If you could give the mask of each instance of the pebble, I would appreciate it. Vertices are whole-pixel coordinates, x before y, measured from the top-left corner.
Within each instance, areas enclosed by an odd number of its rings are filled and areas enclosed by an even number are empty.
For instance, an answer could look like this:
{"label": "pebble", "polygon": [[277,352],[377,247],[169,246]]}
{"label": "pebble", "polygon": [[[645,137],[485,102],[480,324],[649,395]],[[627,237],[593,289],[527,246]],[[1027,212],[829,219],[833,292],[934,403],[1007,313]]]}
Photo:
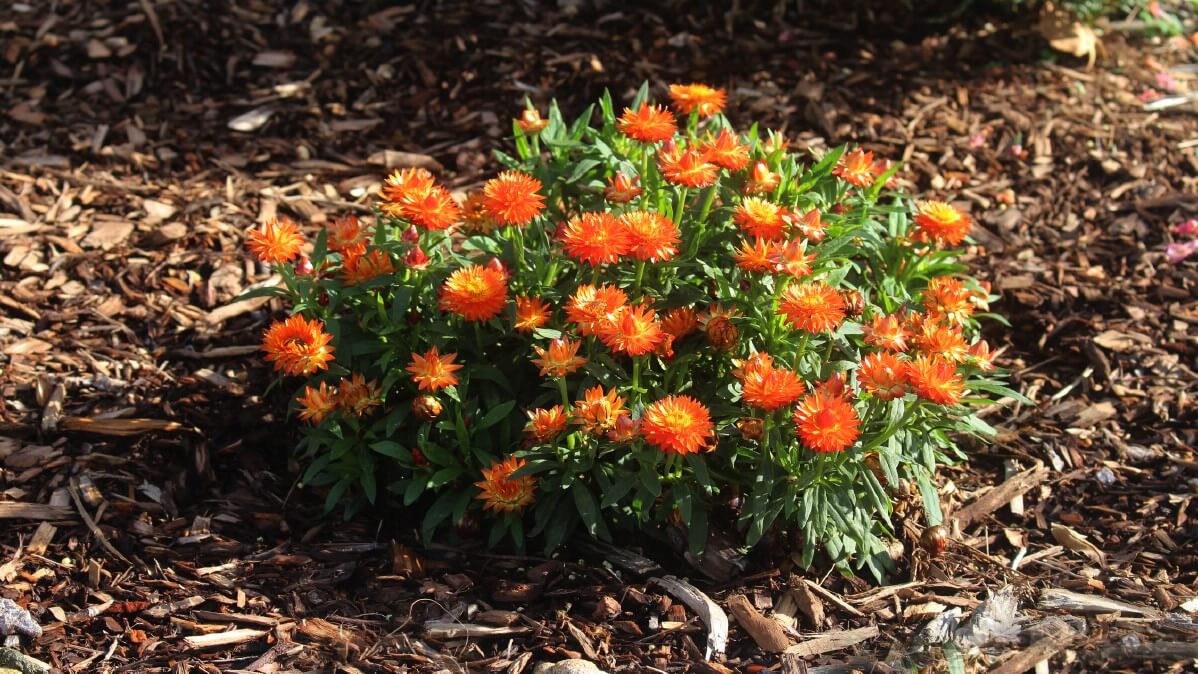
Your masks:
{"label": "pebble", "polygon": [[535,664],[532,670],[532,674],[608,674],[592,662],[580,659],[569,659],[554,663],[543,662]]}

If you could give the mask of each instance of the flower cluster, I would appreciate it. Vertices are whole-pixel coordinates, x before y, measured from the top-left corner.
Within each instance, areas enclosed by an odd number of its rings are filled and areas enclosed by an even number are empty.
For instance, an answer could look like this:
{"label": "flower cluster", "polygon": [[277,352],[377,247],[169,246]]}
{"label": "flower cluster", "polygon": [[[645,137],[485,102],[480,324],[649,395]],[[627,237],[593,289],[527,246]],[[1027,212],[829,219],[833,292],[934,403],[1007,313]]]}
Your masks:
{"label": "flower cluster", "polygon": [[[726,92],[700,83],[669,87],[669,106],[651,102],[646,86],[621,113],[607,96],[597,112],[567,123],[554,105],[545,117],[530,104],[513,122],[517,156],[500,155],[507,168],[459,203],[433,174],[420,168],[397,170],[382,184],[375,223],[354,217],[335,219],[308,242],[294,222],[275,220],[249,232],[249,250],[279,271],[296,314],[267,329],[262,349],[279,374],[306,379],[295,406],[305,427],[306,484],[328,488],[330,507],[345,496],[351,509],[388,493],[407,505],[423,503],[425,536],[479,507],[495,518],[491,539],[538,537],[551,549],[578,527],[603,538],[616,527],[686,524],[692,547],[702,549],[710,526],[738,527],[752,544],[774,523],[804,526],[804,559],[822,549],[832,561],[876,564],[887,534],[892,491],[904,480],[928,486],[936,463],[955,456],[954,433],[986,434],[990,429],[970,411],[989,394],[1018,395],[1003,385],[990,346],[978,338],[977,318],[988,311],[989,287],[965,275],[953,249],[968,238],[971,217],[948,201],[912,201],[888,191],[898,167],[859,147],[808,158],[791,152],[780,134],[738,133],[724,115]],[[934,487],[921,488],[930,522],[939,518]],[[723,492],[745,493],[738,510],[716,507]]]}

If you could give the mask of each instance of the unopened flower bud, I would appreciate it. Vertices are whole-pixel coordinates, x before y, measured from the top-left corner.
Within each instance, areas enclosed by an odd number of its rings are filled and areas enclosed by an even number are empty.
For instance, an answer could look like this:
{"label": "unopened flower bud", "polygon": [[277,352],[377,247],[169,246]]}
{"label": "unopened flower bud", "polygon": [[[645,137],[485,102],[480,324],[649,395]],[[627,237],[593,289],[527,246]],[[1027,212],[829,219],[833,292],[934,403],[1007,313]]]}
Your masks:
{"label": "unopened flower bud", "polygon": [[861,315],[864,309],[864,296],[858,291],[850,289],[841,292],[845,305],[846,314],[851,317],[857,317]]}
{"label": "unopened flower bud", "polygon": [[412,459],[415,466],[420,467],[427,466],[429,462],[427,458],[419,448],[412,448],[411,453]]}
{"label": "unopened flower bud", "polygon": [[313,274],[314,270],[313,264],[307,255],[301,254],[295,264],[295,271],[298,276],[308,276]]}
{"label": "unopened flower bud", "polygon": [[751,417],[745,417],[736,422],[737,427],[744,439],[752,441],[760,441],[763,436],[763,420]]}
{"label": "unopened flower bud", "polygon": [[706,327],[706,335],[710,344],[718,350],[727,351],[733,349],[739,338],[739,329],[728,319],[724,317],[716,317],[709,321]]}
{"label": "unopened flower bud", "polygon": [[442,414],[443,407],[439,400],[433,396],[425,394],[417,397],[413,400],[412,407],[413,411],[418,418],[426,422],[433,422]]}
{"label": "unopened flower bud", "polygon": [[404,242],[411,243],[418,243],[420,239],[420,232],[415,225],[411,225],[403,231],[402,238]]}
{"label": "unopened flower bud", "polygon": [[525,108],[517,122],[521,130],[530,135],[534,135],[538,133],[548,125],[548,121],[544,120],[536,109],[532,108]]}
{"label": "unopened flower bud", "polygon": [[947,529],[942,525],[937,525],[925,529],[921,536],[920,541],[921,547],[933,558],[937,557],[944,553],[948,546],[949,540],[949,534]]}

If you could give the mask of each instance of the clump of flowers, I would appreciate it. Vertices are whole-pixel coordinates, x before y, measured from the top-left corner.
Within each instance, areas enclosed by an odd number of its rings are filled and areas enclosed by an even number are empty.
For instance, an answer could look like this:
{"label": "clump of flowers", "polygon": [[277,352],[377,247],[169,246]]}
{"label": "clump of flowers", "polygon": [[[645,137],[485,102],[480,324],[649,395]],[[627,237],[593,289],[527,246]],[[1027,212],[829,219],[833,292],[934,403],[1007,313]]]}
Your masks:
{"label": "clump of flowers", "polygon": [[[863,148],[838,148],[818,157],[792,153],[780,135],[738,131],[723,114],[726,92],[701,84],[671,85],[665,104],[649,100],[647,85],[621,109],[608,96],[568,124],[555,104],[543,115],[529,104],[513,121],[516,155],[497,155],[505,169],[459,204],[440,180],[424,169],[402,169],[385,178],[373,220],[342,217],[307,237],[291,221],[272,221],[249,232],[248,248],[284,278],[280,293],[292,302],[293,315],[270,326],[263,336],[264,359],[300,388],[293,407],[304,428],[305,484],[327,489],[327,505],[353,509],[388,498],[421,512],[423,534],[431,537],[476,509],[490,519],[489,541],[539,539],[550,551],[579,529],[604,539],[616,531],[682,521],[695,551],[703,550],[711,527],[737,528],[751,546],[773,526],[798,527],[806,564],[821,550],[836,564],[861,563],[882,574],[895,490],[917,484],[930,525],[941,519],[931,478],[938,464],[961,457],[953,437],[994,432],[971,412],[991,395],[1011,395],[977,326],[992,299],[988,286],[968,276],[955,248],[968,239],[971,217],[947,200],[915,201],[886,189],[897,168]],[[742,494],[737,511],[725,507],[727,493]]]}

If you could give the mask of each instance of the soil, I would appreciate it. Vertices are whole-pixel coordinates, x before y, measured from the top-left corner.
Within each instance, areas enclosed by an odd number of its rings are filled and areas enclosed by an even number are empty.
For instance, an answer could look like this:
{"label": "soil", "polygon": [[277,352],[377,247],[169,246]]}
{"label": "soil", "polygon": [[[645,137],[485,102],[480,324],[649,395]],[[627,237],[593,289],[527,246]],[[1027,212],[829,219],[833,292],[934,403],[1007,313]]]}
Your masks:
{"label": "soil", "polygon": [[[45,631],[18,649],[67,672],[310,671],[379,672],[531,672],[538,662],[584,657],[608,671],[882,671],[904,653],[927,672],[946,668],[944,653],[917,650],[919,628],[948,609],[971,610],[1002,586],[1011,586],[1033,630],[965,655],[968,669],[1020,672],[1048,659],[1052,671],[1180,671],[1194,662],[1198,549],[1196,437],[1198,266],[1166,259],[1173,226],[1198,215],[1198,120],[1192,103],[1150,111],[1144,102],[1188,92],[1195,75],[1190,41],[1110,32],[1095,63],[1050,51],[1030,20],[972,15],[961,25],[929,22],[916,15],[745,2],[735,11],[676,3],[662,9],[589,1],[438,3],[100,1],[8,4],[0,13],[0,363],[0,595],[28,609]],[[551,98],[575,114],[607,89],[624,102],[646,78],[659,93],[669,82],[703,81],[729,89],[730,118],[782,130],[799,153],[851,142],[904,162],[898,185],[916,193],[953,199],[976,218],[971,266],[1003,296],[988,338],[1005,349],[999,361],[1032,404],[1002,403],[986,412],[1001,437],[940,477],[942,499],[956,520],[943,554],[905,539],[891,586],[798,568],[783,539],[753,551],[732,576],[690,564],[666,545],[623,542],[659,566],[634,570],[607,551],[580,544],[553,560],[487,554],[481,545],[421,547],[408,518],[391,510],[366,513],[345,522],[322,515],[323,495],[295,488],[294,429],[256,349],[261,331],[284,308],[272,302],[233,303],[238,293],[269,276],[245,254],[241,236],[254,223],[285,213],[313,228],[336,214],[368,210],[372,192],[392,165],[427,165],[457,189],[485,180],[525,97],[543,109]],[[681,576],[734,615],[726,653],[706,661],[704,621],[654,578]],[[767,652],[758,618],[783,626],[783,641],[799,644],[790,656]],[[1061,589],[1088,596],[1084,608],[1053,608]]]}

